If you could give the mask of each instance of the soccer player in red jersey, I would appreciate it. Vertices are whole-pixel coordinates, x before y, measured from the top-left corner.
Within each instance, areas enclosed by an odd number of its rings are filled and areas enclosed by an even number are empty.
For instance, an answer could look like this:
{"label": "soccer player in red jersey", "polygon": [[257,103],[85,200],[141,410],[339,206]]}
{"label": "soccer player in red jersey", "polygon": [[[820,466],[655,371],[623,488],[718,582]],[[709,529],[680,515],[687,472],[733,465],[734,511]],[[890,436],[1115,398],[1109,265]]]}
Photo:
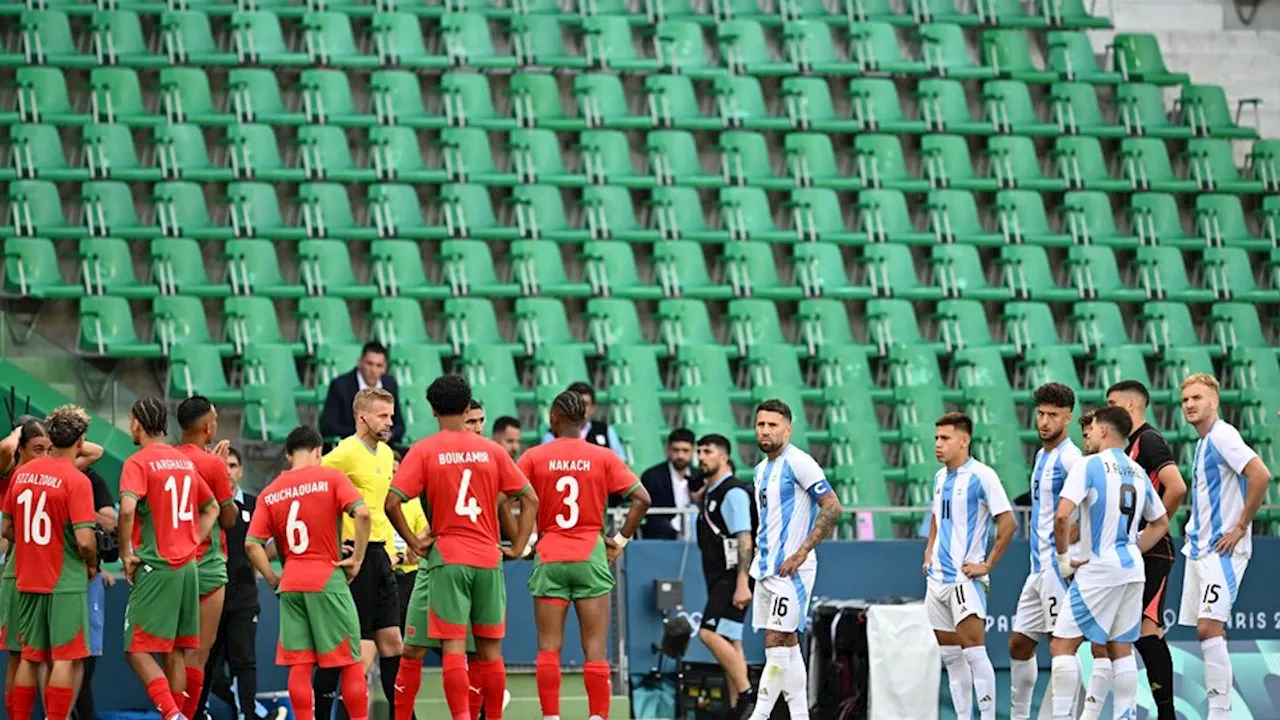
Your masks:
{"label": "soccer player in red jersey", "polygon": [[[578,615],[585,661],[583,680],[587,691],[590,720],[607,720],[611,695],[607,643],[611,593],[616,582],[608,565],[617,558],[642,521],[651,502],[648,492],[615,451],[581,440],[581,429],[587,418],[587,406],[581,395],[571,390],[557,395],[550,409],[550,427],[555,440],[528,450],[517,463],[540,497],[535,567],[527,584],[535,601],[535,619],[538,631],[537,684],[544,720],[560,720],[560,656],[569,604],[573,603]],[[607,540],[602,533],[610,493],[630,498],[631,506],[619,535]]]}
{"label": "soccer player in red jersey", "polygon": [[73,465],[89,424],[89,417],[81,408],[70,405],[58,408],[49,417],[45,427],[53,446],[48,455],[25,464],[14,474],[3,503],[4,518],[0,534],[11,541],[17,576],[17,627],[10,630],[18,633],[22,648],[20,664],[10,693],[12,716],[16,720],[30,720],[41,666],[51,661],[44,702],[48,719],[67,720],[72,704],[78,663],[88,655],[88,581],[96,572],[96,538],[93,530],[95,517],[90,480]]}
{"label": "soccer player in red jersey", "polygon": [[[341,695],[351,720],[368,720],[368,690],[361,658],[361,631],[355,604],[348,585],[358,574],[366,554],[373,518],[356,488],[340,470],[322,466],[323,438],[313,428],[302,426],[293,430],[286,439],[285,454],[290,466],[262,491],[244,543],[249,561],[279,595],[281,614],[276,664],[290,667],[288,691],[297,720],[314,720],[313,670],[316,666],[341,669]],[[355,527],[354,552],[343,560],[338,532],[344,514],[353,517]],[[263,545],[273,537],[285,563],[282,579],[275,575]]]}
{"label": "soccer player in red jersey", "polygon": [[186,689],[180,705],[184,716],[192,719],[200,716],[199,702],[204,681],[204,669],[221,620],[227,580],[225,528],[234,527],[237,513],[226,462],[229,446],[228,440],[219,442],[212,453],[205,449],[217,436],[217,411],[207,398],[197,395],[186,399],[177,407],[177,418],[183,439],[177,449],[190,459],[209,488],[220,508],[219,525],[201,543],[197,550],[198,590],[200,601],[200,644],[186,668]]}
{"label": "soccer player in red jersey", "polygon": [[[523,553],[536,518],[537,496],[505,450],[492,441],[466,430],[464,418],[472,393],[464,377],[446,374],[433,381],[425,394],[442,431],[415,444],[401,464],[386,500],[387,515],[405,542],[427,561],[431,585],[428,603],[428,630],[430,637],[442,640],[442,681],[452,720],[471,720],[466,649],[467,626],[473,630],[476,647],[475,672],[484,696],[484,705],[489,720],[501,720],[506,681],[500,643],[505,634],[506,589],[501,563],[503,557],[516,558]],[[427,648],[407,647],[396,680],[396,717],[408,717],[421,682],[421,664]],[[501,496],[518,498],[521,510],[518,531],[512,547],[501,549],[496,510]],[[400,508],[402,502],[419,495],[429,513],[433,544],[412,533]]]}
{"label": "soccer player in red jersey", "polygon": [[[125,462],[121,472],[119,523],[120,554],[127,580],[131,586],[125,621],[125,657],[146,688],[164,720],[183,717],[173,695],[185,689],[187,664],[192,663],[199,644],[198,547],[212,529],[221,511],[193,462],[179,450],[164,443],[168,419],[164,400],[154,397],[142,397],[131,408],[130,433],[140,449]],[[152,656],[152,652],[165,655],[164,670]]]}

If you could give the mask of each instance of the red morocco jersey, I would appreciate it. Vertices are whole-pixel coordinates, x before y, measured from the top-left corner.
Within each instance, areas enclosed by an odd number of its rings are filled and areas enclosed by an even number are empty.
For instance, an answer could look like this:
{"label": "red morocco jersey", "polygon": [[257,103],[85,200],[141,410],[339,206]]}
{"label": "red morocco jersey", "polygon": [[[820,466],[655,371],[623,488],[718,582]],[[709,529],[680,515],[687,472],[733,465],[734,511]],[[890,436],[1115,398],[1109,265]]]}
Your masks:
{"label": "red morocco jersey", "polygon": [[496,516],[499,493],[518,495],[529,486],[528,480],[499,444],[468,431],[441,431],[414,445],[401,463],[390,489],[406,501],[420,495],[441,557],[446,564],[495,569],[501,561],[500,538]]}
{"label": "red morocco jersey", "polygon": [[154,444],[143,448],[126,460],[121,473],[120,494],[133,496],[138,502],[132,541],[135,554],[144,562],[152,566],[167,565],[172,568],[180,567],[195,558],[200,542],[197,511],[214,501],[212,493],[191,459],[175,448],[164,444]]}
{"label": "red morocco jersey", "polygon": [[18,591],[45,594],[87,592],[88,570],[80,556],[74,530],[93,526],[95,522],[91,482],[70,460],[45,456],[30,461],[14,472],[3,505],[3,513],[12,519],[14,534],[13,553]]}
{"label": "red morocco jersey", "polygon": [[319,592],[324,590],[336,571],[341,572],[334,564],[340,559],[339,531],[343,514],[363,503],[362,497],[344,473],[332,468],[318,466],[284,471],[261,492],[247,532],[251,540],[262,543],[273,537],[284,561],[284,570],[278,590],[282,592]]}
{"label": "red morocco jersey", "polygon": [[601,538],[609,493],[623,494],[631,491],[640,481],[619,456],[610,449],[575,438],[559,438],[530,449],[519,459],[518,466],[529,479],[539,498],[537,555],[542,562],[579,562],[588,560]]}
{"label": "red morocco jersey", "polygon": [[[222,459],[203,448],[192,444],[177,445],[178,450],[192,460],[198,472],[202,477],[220,508],[225,507],[233,501],[233,494],[226,464]],[[208,537],[203,539],[197,549],[196,557],[201,560],[210,552],[219,552],[226,558],[226,539],[225,532],[219,524],[215,524],[215,531],[211,531]]]}

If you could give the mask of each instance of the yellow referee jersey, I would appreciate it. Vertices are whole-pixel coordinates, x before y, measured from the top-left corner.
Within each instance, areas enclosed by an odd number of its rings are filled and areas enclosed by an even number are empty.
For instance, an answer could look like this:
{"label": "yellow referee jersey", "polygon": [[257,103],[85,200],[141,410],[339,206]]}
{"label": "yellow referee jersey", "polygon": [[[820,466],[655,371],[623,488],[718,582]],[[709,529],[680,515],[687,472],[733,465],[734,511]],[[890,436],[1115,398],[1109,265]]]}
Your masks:
{"label": "yellow referee jersey", "polygon": [[[370,449],[359,437],[352,436],[343,440],[322,459],[323,466],[334,468],[344,473],[360,493],[373,518],[369,542],[391,543],[395,532],[385,513],[385,501],[393,476],[394,453],[387,444],[379,442],[376,451]],[[354,520],[344,514],[343,527],[343,538],[354,538]]]}
{"label": "yellow referee jersey", "polygon": [[[411,531],[416,535],[422,532],[428,525],[428,521],[422,508],[420,498],[416,498],[402,504],[402,510],[406,521]],[[417,571],[418,567],[418,562],[396,564],[397,554],[406,551],[407,545],[398,533],[393,533],[393,543],[387,545],[387,551],[392,563],[398,571],[409,573]]]}

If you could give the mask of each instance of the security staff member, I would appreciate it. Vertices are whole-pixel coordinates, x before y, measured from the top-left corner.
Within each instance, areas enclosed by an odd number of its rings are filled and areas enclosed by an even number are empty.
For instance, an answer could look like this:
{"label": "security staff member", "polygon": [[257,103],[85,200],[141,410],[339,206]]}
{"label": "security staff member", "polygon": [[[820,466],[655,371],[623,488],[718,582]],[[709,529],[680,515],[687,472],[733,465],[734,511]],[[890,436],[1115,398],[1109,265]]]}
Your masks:
{"label": "security staff member", "polygon": [[753,540],[759,520],[750,486],[734,478],[730,441],[723,436],[710,433],[697,441],[698,464],[707,482],[700,501],[696,529],[707,590],[707,599],[698,636],[716,658],[725,672],[729,693],[730,706],[736,710],[735,716],[742,716],[754,704],[742,642],[743,623],[753,590],[753,583],[748,574],[754,551]]}

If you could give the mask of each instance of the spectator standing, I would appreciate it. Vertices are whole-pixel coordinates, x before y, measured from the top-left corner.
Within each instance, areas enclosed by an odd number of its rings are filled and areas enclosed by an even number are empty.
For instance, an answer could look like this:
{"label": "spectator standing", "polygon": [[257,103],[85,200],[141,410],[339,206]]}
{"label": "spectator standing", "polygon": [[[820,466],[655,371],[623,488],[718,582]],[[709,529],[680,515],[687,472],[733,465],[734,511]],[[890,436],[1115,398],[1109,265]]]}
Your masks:
{"label": "spectator standing", "polygon": [[360,390],[371,387],[386,390],[394,397],[394,412],[388,445],[399,446],[405,432],[405,421],[399,400],[398,383],[388,372],[389,355],[386,347],[377,342],[369,342],[363,346],[361,355],[356,367],[346,373],[336,376],[330,383],[319,423],[320,432],[326,439],[345,438],[356,434],[356,425],[353,409],[353,403],[356,395]]}
{"label": "spectator standing", "polygon": [[257,719],[256,634],[260,610],[256,574],[245,553],[245,541],[249,524],[257,502],[257,496],[244,492],[242,484],[244,469],[241,454],[232,447],[226,461],[237,510],[236,523],[227,530],[227,567],[228,581],[222,619],[204,671],[207,678],[198,707],[205,708],[210,691],[235,710],[237,718]]}
{"label": "spectator standing", "polygon": [[[679,427],[669,434],[666,447],[667,460],[649,468],[640,477],[652,500],[651,509],[659,508],[684,509],[690,506],[690,481],[695,436],[691,430]],[[684,521],[680,515],[664,515],[648,516],[642,530],[642,537],[646,539],[679,539]]]}
{"label": "spectator standing", "polygon": [[[595,419],[596,403],[595,405],[596,391],[592,386],[585,382],[574,382],[566,389],[582,396],[586,403],[588,422],[582,427],[581,438],[586,441],[612,450],[625,460],[627,459],[625,450],[618,435],[608,422]],[[554,438],[551,432],[547,432],[542,439],[543,443],[551,442]]]}
{"label": "spectator standing", "polygon": [[519,420],[511,416],[501,416],[494,421],[492,433],[492,439],[507,450],[512,459],[516,459],[522,451],[521,432],[522,428]]}

